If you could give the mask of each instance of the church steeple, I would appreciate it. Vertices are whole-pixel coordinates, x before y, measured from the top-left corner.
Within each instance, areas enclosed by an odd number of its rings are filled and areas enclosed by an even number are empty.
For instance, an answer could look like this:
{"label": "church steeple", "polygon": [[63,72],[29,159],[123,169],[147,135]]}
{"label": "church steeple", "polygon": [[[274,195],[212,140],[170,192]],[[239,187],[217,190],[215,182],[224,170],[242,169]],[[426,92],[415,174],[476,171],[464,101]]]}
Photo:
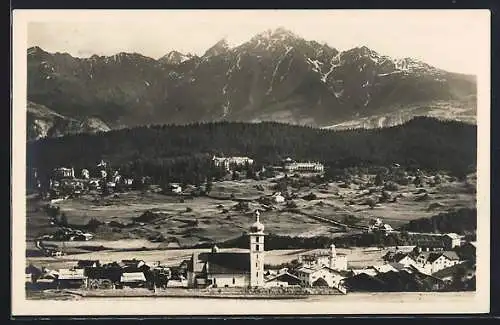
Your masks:
{"label": "church steeple", "polygon": [[257,209],[255,213],[256,220],[254,224],[250,227],[250,232],[249,236],[250,246],[250,287],[259,287],[264,285],[264,238],[265,237],[264,230],[264,225],[260,221],[260,213]]}

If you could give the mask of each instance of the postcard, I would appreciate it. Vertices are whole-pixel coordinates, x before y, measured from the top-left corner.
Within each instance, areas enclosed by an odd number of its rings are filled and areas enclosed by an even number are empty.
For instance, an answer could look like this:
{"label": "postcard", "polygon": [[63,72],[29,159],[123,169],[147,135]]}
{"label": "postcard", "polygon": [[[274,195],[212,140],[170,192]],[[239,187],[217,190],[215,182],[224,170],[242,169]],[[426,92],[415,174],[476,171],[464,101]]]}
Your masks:
{"label": "postcard", "polygon": [[489,311],[490,138],[490,12],[486,10],[15,10],[13,14],[12,261],[12,312],[14,316],[183,315],[257,315],[485,313]]}

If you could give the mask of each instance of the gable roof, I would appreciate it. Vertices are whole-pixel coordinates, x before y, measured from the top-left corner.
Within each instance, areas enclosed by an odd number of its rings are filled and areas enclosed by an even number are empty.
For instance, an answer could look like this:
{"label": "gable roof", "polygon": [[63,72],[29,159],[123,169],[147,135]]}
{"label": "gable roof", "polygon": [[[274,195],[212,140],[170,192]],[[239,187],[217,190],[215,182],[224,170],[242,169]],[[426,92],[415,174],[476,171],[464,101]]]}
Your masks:
{"label": "gable roof", "polygon": [[459,239],[461,238],[458,234],[454,233],[448,233],[444,235],[452,239]]}
{"label": "gable roof", "polygon": [[460,260],[460,259],[456,252],[452,251],[442,251],[440,252],[423,252],[419,255],[421,256],[423,255],[426,261],[430,263],[432,263],[438,259],[442,256],[450,260]]}
{"label": "gable roof", "polygon": [[297,281],[300,281],[300,279],[296,276],[285,271],[286,272],[279,273],[270,277],[266,279],[265,278],[265,282],[269,282],[271,281],[278,280],[281,278],[287,278],[287,277]]}
{"label": "gable roof", "polygon": [[460,259],[458,255],[455,251],[445,251],[441,253],[446,257],[451,260],[460,260]]}
{"label": "gable roof", "polygon": [[338,271],[327,266],[322,265],[320,266],[309,267],[307,266],[302,266],[295,271],[309,274],[314,273],[323,269],[327,269],[329,271],[333,273],[336,273],[340,275],[342,274]]}
{"label": "gable roof", "polygon": [[387,264],[389,265],[394,269],[398,271],[400,271],[406,269],[406,266],[403,264],[395,262],[391,262]]}
{"label": "gable roof", "polygon": [[84,271],[83,269],[59,269],[58,272],[58,280],[82,280],[85,278]]}
{"label": "gable roof", "polygon": [[250,254],[243,252],[244,253],[236,252],[217,252],[215,253],[202,253],[198,256],[200,260],[205,261],[204,271],[210,274],[246,274],[250,272]]}
{"label": "gable roof", "polygon": [[403,259],[407,257],[412,258],[410,254],[408,253],[397,251],[399,252],[389,252],[383,257],[384,259],[385,260],[389,262],[399,262],[403,260]]}

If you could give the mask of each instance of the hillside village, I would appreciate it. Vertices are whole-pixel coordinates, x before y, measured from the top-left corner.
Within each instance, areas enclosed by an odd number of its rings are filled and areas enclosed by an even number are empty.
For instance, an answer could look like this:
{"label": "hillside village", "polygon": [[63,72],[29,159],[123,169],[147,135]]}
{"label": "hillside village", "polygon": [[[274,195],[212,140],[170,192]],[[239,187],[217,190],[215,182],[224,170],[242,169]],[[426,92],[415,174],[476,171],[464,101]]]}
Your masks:
{"label": "hillside village", "polygon": [[[113,170],[108,162],[101,161],[92,167],[84,168],[77,174],[73,167],[56,167],[48,180],[37,179],[36,170],[31,174],[40,200],[48,202],[44,208],[53,233],[38,233],[34,239],[35,247],[45,258],[67,260],[61,268],[52,268],[31,258],[26,269],[26,283],[28,291],[51,289],[74,289],[91,291],[139,288],[157,291],[183,288],[197,290],[227,290],[224,288],[252,288],[265,291],[279,288],[293,292],[303,291],[327,294],[345,294],[358,291],[426,291],[475,290],[475,257],[476,243],[473,229],[467,233],[411,231],[415,223],[391,225],[391,221],[381,216],[332,218],[332,214],[342,214],[338,206],[324,205],[328,201],[322,192],[329,184],[323,180],[326,168],[319,162],[298,162],[288,157],[278,166],[258,166],[254,159],[247,157],[213,157],[210,162],[219,176],[200,185],[173,183],[154,185],[154,180],[146,176],[136,177],[121,174],[119,170]],[[226,222],[238,217],[255,218],[255,222],[250,227],[243,221],[242,252],[231,251],[225,242],[206,241],[196,247],[203,249],[177,263],[165,263],[137,258],[102,262],[98,260],[78,260],[78,254],[72,253],[70,242],[106,242],[100,229],[105,223],[93,218],[85,225],[76,225],[61,207],[62,203],[93,193],[96,201],[138,190],[152,192],[167,198],[175,198],[183,204],[202,198],[223,202],[217,206]],[[432,188],[457,181],[444,174],[427,175],[418,170],[411,174],[395,162],[386,172],[370,176],[361,173],[335,176],[339,191],[334,195],[346,208],[363,207],[366,211],[375,213],[378,207],[411,198],[415,202],[426,202],[428,213],[441,210],[447,205],[432,200]],[[319,248],[297,253],[293,259],[279,265],[266,262],[266,256],[274,250],[286,248],[276,246],[281,237],[263,230],[268,215],[280,215],[293,212],[340,232],[340,236]],[[352,266],[348,254],[341,252],[350,245],[349,240],[366,236],[378,241],[372,248],[378,250],[383,243],[395,238],[402,243],[395,245],[386,245],[386,252],[378,262],[371,265]],[[266,191],[263,184],[256,182],[253,190],[263,194],[251,198],[238,196],[233,193],[217,193],[217,186],[226,183],[247,184],[248,179],[273,180],[272,191]],[[161,213],[148,210],[127,225],[116,221],[106,222],[107,227],[139,229],[145,231],[149,223],[156,224],[155,229],[160,228]],[[312,203],[326,211],[326,215],[311,214],[302,204]],[[161,233],[146,238],[152,243],[163,243],[168,239]],[[402,186],[414,186],[413,194],[397,194]],[[188,230],[199,228],[199,221],[188,222]],[[184,249],[177,240],[177,246],[165,245],[164,249]],[[230,212],[228,202],[236,202]],[[191,213],[193,209],[188,207],[184,213]],[[142,254],[131,251],[130,256]],[[308,192],[300,191],[303,186]]]}

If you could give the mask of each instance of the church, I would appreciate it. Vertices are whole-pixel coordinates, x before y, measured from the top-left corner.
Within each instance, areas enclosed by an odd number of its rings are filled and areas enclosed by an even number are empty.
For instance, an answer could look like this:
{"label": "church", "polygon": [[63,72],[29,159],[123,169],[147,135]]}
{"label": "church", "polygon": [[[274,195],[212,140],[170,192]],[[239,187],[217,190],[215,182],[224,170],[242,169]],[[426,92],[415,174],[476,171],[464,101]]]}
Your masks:
{"label": "church", "polygon": [[213,247],[211,252],[197,253],[193,253],[190,261],[188,265],[188,286],[192,288],[217,287],[260,287],[264,286],[264,225],[259,221],[260,213],[256,210],[256,221],[251,225],[249,233],[249,252],[220,252],[216,246]]}

